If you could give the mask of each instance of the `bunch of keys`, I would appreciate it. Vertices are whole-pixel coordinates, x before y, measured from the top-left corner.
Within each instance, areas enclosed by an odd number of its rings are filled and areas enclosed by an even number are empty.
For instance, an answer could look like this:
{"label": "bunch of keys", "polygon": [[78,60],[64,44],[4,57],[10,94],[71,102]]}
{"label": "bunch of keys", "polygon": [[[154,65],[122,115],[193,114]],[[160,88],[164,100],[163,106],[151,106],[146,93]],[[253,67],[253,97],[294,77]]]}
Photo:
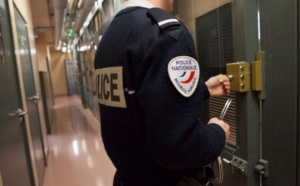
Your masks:
{"label": "bunch of keys", "polygon": [[[218,173],[216,177],[215,175],[216,181],[218,184],[222,183],[224,178],[223,167],[222,160],[220,156],[219,156],[216,161],[217,165]],[[227,112],[232,101],[233,100],[229,98],[226,102],[222,111],[219,117],[219,120],[223,120]],[[213,172],[215,172],[214,169]],[[213,165],[212,167],[214,167]]]}

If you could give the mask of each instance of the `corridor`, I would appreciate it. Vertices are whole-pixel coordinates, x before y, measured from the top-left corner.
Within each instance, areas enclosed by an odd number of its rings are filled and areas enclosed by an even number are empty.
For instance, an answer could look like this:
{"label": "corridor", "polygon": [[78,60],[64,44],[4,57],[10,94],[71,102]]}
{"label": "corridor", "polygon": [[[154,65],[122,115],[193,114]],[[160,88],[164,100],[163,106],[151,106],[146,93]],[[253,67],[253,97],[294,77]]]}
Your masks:
{"label": "corridor", "polygon": [[55,111],[52,132],[48,137],[49,139],[49,143],[50,153],[48,159],[48,165],[46,169],[44,181],[44,186],[105,186],[112,185],[112,182],[115,169],[108,157],[105,151],[101,138],[99,121],[92,115],[89,109],[83,109],[80,99],[76,96],[69,97],[68,96],[55,98]]}

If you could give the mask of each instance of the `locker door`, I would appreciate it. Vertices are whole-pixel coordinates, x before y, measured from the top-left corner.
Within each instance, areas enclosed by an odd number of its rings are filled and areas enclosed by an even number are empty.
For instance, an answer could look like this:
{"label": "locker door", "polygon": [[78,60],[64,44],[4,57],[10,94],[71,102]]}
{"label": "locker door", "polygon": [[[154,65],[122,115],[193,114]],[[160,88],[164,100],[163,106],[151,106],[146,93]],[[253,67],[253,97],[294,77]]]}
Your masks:
{"label": "locker door", "polygon": [[[9,21],[6,1],[0,1],[0,83],[1,87],[0,94],[0,170],[1,168],[0,177],[0,186],[19,185],[30,186],[34,184],[30,158],[29,149],[27,142],[26,126],[23,122],[23,116],[18,116],[26,113],[22,108],[21,97],[19,87],[17,68],[13,53],[12,38]],[[20,112],[15,112],[19,109]]]}

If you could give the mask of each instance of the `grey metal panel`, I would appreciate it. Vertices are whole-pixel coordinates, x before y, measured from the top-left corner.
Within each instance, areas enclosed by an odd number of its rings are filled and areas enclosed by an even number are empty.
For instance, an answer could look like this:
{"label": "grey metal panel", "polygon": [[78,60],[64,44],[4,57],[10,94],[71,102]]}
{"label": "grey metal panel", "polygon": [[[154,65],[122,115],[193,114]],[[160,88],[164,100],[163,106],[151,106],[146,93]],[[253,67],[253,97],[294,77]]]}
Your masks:
{"label": "grey metal panel", "polygon": [[263,158],[269,160],[270,164],[270,178],[264,180],[263,185],[267,186],[276,185],[296,185],[297,173],[297,146],[297,122],[299,122],[299,100],[297,104],[299,97],[299,68],[297,58],[298,54],[297,43],[297,36],[299,36],[299,29],[297,26],[297,0],[274,0],[270,1],[261,1],[261,17],[262,49],[266,54],[266,74],[267,86],[266,99],[263,104]]}
{"label": "grey metal panel", "polygon": [[[242,158],[248,161],[248,177],[241,177],[241,186],[245,181],[248,186],[252,186],[259,185],[259,176],[254,173],[253,168],[257,162],[259,158],[259,106],[258,101],[255,94],[251,92],[246,93],[241,93],[237,94],[237,143],[238,148],[237,155]],[[234,61],[245,61],[250,62],[255,60],[255,55],[258,50],[258,37],[257,14],[257,1],[249,0],[244,0],[242,1],[234,1],[233,6],[233,15],[234,57]]]}

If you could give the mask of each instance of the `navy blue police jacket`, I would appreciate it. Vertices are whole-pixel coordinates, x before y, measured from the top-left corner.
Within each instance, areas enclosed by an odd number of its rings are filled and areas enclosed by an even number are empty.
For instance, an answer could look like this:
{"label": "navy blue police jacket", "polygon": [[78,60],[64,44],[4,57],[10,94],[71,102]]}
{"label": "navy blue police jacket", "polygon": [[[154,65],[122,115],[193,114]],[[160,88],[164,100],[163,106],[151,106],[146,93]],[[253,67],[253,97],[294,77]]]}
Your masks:
{"label": "navy blue police jacket", "polygon": [[196,55],[193,40],[187,29],[172,15],[158,8],[147,9],[140,7],[131,7],[120,11],[114,18],[102,38],[98,46],[95,58],[95,64],[97,84],[97,94],[100,107],[101,129],[104,146],[124,183],[133,186],[169,186],[175,186],[178,180],[184,176],[195,176],[201,167],[214,161],[220,154],[225,144],[225,134],[221,127],[215,124],[202,125],[199,120],[203,108],[204,100],[209,97],[209,92],[203,81],[199,80],[192,95],[188,97],[183,96],[175,87],[168,74],[168,65],[171,60],[179,56],[187,56],[195,59]]}

